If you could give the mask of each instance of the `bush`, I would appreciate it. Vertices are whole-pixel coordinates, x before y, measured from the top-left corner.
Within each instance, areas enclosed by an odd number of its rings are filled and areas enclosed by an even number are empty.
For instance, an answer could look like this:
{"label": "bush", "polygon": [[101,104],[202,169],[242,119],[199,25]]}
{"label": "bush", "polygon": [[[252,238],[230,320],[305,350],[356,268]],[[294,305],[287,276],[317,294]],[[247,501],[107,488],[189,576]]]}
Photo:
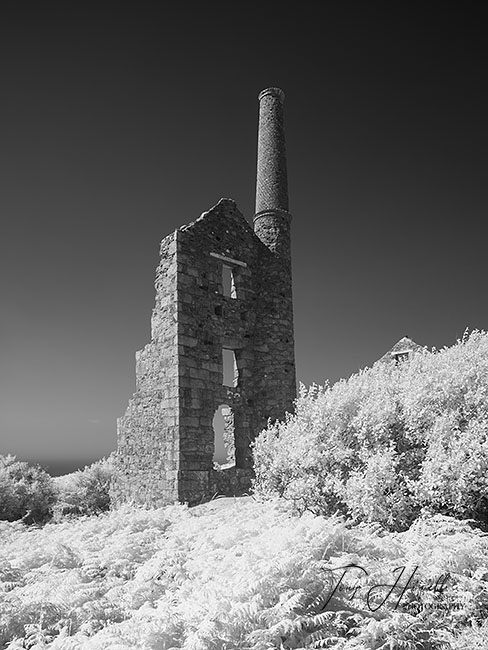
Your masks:
{"label": "bush", "polygon": [[108,510],[110,506],[109,488],[113,472],[113,459],[111,454],[108,458],[104,458],[81,470],[55,479],[57,490],[57,502],[55,508],[55,514],[58,519],[63,515],[69,514],[82,515],[89,515],[98,514]]}
{"label": "bush", "polygon": [[32,466],[25,462],[17,461],[14,455],[0,456],[0,519],[11,521],[21,519],[26,523],[42,523],[50,517],[52,507],[55,501],[55,487],[51,476],[38,465]]}
{"label": "bush", "polygon": [[254,443],[255,491],[262,496],[279,495],[291,501],[298,511],[310,510],[317,514],[343,513],[358,521],[377,521],[392,529],[406,529],[422,509],[487,522],[488,513],[488,333],[475,331],[452,346],[437,353],[417,353],[410,361],[397,364],[379,363],[329,387],[301,387],[295,414],[263,431]]}

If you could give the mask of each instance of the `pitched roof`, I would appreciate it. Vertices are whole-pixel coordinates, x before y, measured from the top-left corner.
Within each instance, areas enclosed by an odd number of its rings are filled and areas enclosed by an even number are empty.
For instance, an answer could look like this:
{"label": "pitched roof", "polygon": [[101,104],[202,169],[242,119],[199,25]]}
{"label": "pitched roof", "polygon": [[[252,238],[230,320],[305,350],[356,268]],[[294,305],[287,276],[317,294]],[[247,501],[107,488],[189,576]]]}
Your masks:
{"label": "pitched roof", "polygon": [[416,343],[411,339],[407,336],[403,336],[398,342],[393,345],[394,346],[377,361],[382,362],[387,362],[389,361],[398,360],[398,355],[407,355],[407,359],[411,353],[421,351],[425,349],[424,347]]}

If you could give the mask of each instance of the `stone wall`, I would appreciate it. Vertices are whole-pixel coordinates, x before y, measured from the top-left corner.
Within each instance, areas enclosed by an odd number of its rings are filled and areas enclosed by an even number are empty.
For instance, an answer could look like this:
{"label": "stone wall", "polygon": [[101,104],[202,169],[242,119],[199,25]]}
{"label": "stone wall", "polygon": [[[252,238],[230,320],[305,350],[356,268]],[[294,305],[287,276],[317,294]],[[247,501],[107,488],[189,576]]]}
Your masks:
{"label": "stone wall", "polygon": [[160,252],[161,260],[156,272],[156,302],[151,321],[152,340],[143,350],[136,353],[136,391],[130,400],[125,415],[118,420],[117,435],[116,473],[112,487],[112,500],[116,503],[131,501],[138,503],[151,503],[156,506],[176,501],[178,496],[179,440],[178,349],[177,319],[178,305],[176,294],[177,260],[177,249],[176,232],[161,241]]}
{"label": "stone wall", "polygon": [[[177,500],[193,504],[219,494],[238,494],[249,491],[252,474],[252,459],[250,444],[269,419],[283,418],[286,409],[291,411],[296,394],[290,259],[263,243],[230,199],[224,199],[194,222],[181,228],[163,241],[156,282],[156,304],[152,321],[152,342],[136,357],[137,389],[124,417],[119,420],[118,455],[119,472],[113,491],[114,501],[132,500],[157,505]],[[231,407],[234,421],[235,467],[217,471],[213,469],[214,443],[213,416],[222,403]],[[223,348],[234,352],[238,373],[237,386],[223,386]],[[232,273],[236,297],[224,294],[223,267]],[[285,229],[284,237],[289,239],[289,220],[282,219],[276,227]]]}

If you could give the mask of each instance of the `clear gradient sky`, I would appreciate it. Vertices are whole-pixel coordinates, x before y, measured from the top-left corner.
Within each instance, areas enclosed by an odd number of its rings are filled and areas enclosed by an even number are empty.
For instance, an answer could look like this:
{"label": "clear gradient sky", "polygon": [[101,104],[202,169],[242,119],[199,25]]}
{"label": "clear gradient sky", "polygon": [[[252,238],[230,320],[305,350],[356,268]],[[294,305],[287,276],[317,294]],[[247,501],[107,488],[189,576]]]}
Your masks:
{"label": "clear gradient sky", "polygon": [[111,452],[116,446],[116,418],[122,415],[135,384],[134,353],[149,341],[159,240],[178,227],[193,220],[223,197],[233,198],[247,218],[252,219],[254,203],[258,93],[268,85],[284,89],[292,227],[297,376],[304,383],[335,381],[373,363],[406,333],[420,344],[440,347],[453,344],[466,328],[488,329],[487,279],[488,133],[486,21],[475,3],[418,3],[326,2],[321,10],[286,2],[254,11],[246,4],[169,3],[25,3],[6,1],[0,7],[0,288],[0,453],[47,465],[53,473],[81,466]]}

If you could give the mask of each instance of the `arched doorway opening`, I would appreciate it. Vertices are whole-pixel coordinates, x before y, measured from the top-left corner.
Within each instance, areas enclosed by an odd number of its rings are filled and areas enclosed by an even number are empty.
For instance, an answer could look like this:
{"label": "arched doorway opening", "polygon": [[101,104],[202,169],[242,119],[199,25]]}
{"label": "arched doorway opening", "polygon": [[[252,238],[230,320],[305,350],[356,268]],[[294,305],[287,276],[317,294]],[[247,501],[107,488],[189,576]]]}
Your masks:
{"label": "arched doorway opening", "polygon": [[213,418],[214,442],[214,454],[213,461],[222,467],[229,467],[235,464],[235,440],[234,413],[231,407],[226,404],[221,404],[216,410]]}

